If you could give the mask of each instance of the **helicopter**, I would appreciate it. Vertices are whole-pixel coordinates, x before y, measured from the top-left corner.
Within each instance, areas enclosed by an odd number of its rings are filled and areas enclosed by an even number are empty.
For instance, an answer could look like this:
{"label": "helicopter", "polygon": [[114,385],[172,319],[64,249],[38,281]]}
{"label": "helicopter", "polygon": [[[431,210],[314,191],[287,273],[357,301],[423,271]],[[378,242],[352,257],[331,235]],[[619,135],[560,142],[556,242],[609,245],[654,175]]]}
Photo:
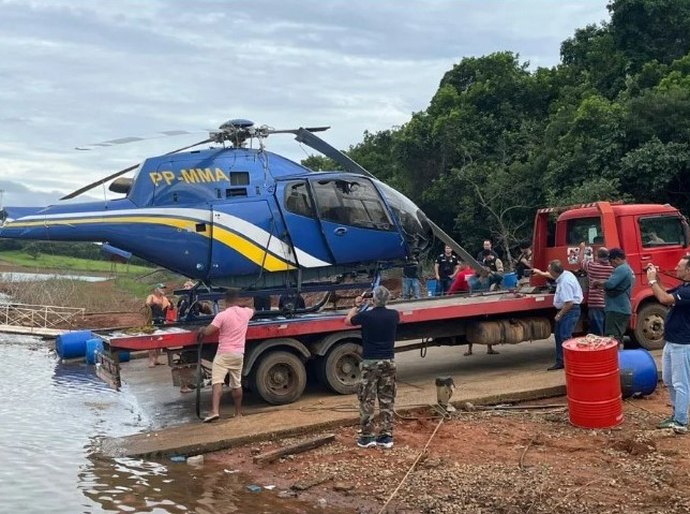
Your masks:
{"label": "helicopter", "polygon": [[[4,208],[0,213],[0,237],[17,239],[102,242],[211,287],[232,288],[256,292],[325,290],[338,288],[343,276],[376,276],[381,269],[403,265],[429,249],[435,234],[475,268],[480,265],[403,194],[380,181],[353,160],[314,134],[330,127],[318,127],[278,130],[243,119],[232,119],[210,133],[207,139],[123,169],[62,197],[56,204],[41,208]],[[265,140],[274,134],[292,134],[296,140],[336,161],[345,171],[315,171],[266,149]],[[70,200],[111,180],[109,190],[125,196],[118,199],[94,202],[75,202]],[[210,143],[209,149],[192,149]],[[133,170],[133,178],[121,176]]]}

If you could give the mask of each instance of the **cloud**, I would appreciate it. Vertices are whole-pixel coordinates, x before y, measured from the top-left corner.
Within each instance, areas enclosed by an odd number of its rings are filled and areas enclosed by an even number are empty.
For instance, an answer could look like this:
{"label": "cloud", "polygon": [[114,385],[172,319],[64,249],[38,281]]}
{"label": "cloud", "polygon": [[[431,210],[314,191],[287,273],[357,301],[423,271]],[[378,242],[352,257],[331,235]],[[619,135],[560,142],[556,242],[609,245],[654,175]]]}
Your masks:
{"label": "cloud", "polygon": [[[406,122],[411,113],[426,108],[444,73],[463,58],[507,49],[518,53],[534,67],[558,63],[560,43],[578,28],[607,18],[605,2],[534,0],[529,2],[468,0],[376,0],[259,0],[251,2],[160,0],[101,0],[0,0],[0,45],[3,49],[0,71],[0,172],[3,178],[25,184],[28,188],[45,189],[47,175],[54,182],[49,186],[64,193],[145,158],[200,139],[197,134],[78,153],[74,146],[127,136],[144,136],[168,129],[196,130],[217,126],[229,118],[244,117],[279,128],[327,124],[334,126],[324,137],[336,147],[345,148],[360,141],[364,130],[377,131]],[[288,138],[269,140],[270,148],[298,160],[305,155]]]}

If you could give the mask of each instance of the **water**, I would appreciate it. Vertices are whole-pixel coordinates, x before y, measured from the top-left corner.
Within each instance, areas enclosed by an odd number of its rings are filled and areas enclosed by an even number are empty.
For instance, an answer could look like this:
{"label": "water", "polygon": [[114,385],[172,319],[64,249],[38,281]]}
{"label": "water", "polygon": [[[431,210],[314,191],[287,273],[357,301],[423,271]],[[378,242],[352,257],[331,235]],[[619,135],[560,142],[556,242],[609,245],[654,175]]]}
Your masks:
{"label": "water", "polygon": [[0,280],[7,282],[21,282],[44,281],[57,279],[68,280],[76,280],[90,282],[101,282],[111,280],[107,277],[80,275],[56,274],[27,273],[19,272],[0,272]]}
{"label": "water", "polygon": [[227,473],[219,463],[208,462],[199,468],[167,461],[154,462],[137,459],[109,459],[98,455],[99,441],[104,437],[122,436],[160,425],[160,416],[151,407],[151,397],[142,402],[126,384],[120,393],[110,389],[95,376],[91,367],[81,364],[61,364],[47,344],[34,337],[0,334],[0,390],[3,396],[0,405],[0,513],[95,513],[104,512],[203,513],[226,512],[258,513],[269,512],[324,512],[310,504],[278,498],[276,492],[266,491],[255,493],[246,490],[250,477]]}

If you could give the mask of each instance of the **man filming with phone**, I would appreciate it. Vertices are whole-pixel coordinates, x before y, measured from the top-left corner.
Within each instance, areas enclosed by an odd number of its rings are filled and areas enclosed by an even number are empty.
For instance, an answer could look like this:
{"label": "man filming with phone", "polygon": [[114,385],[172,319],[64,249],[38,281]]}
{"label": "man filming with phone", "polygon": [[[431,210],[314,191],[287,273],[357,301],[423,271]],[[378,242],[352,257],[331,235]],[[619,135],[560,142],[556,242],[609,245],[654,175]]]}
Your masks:
{"label": "man filming with phone", "polygon": [[[396,366],[394,358],[394,347],[400,315],[398,311],[385,307],[391,295],[387,288],[379,286],[373,289],[373,295],[364,295],[356,297],[354,307],[349,311],[345,319],[347,325],[362,326],[362,361],[360,365],[361,379],[358,395],[360,406],[360,414],[361,434],[357,441],[357,445],[362,448],[376,447],[393,448],[394,403],[396,394]],[[374,433],[374,419],[375,403],[378,396],[381,425],[378,437]],[[373,308],[369,310],[359,311],[365,300],[364,296],[368,296]]]}

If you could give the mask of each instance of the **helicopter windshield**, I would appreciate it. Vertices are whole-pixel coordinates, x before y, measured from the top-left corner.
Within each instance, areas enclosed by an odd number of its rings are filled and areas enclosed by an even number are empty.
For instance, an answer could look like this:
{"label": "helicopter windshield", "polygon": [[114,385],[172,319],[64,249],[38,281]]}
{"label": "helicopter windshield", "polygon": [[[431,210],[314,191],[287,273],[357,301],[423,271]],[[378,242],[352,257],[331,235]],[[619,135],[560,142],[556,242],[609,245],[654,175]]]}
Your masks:
{"label": "helicopter windshield", "polygon": [[337,179],[312,181],[312,186],[318,204],[319,216],[326,220],[349,225],[372,229],[389,231],[394,229],[378,193],[372,184],[366,179],[349,180]]}
{"label": "helicopter windshield", "polygon": [[401,193],[382,182],[377,182],[378,186],[384,195],[389,205],[398,219],[404,233],[406,241],[413,252],[419,252],[425,250],[429,245],[431,241],[431,228],[426,221],[426,217],[422,211],[414,203]]}

